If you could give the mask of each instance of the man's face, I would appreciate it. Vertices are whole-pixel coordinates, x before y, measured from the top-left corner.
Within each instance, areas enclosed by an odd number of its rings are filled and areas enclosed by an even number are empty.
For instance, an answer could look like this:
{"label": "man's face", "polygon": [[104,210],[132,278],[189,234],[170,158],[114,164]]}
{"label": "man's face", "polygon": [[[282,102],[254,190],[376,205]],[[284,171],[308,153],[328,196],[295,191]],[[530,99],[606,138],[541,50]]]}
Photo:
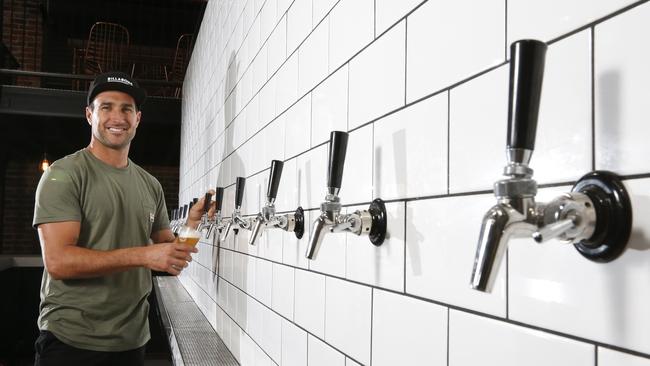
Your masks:
{"label": "man's face", "polygon": [[134,99],[129,95],[125,93],[117,91],[105,91],[97,95],[92,103],[92,108],[86,107],[86,115],[88,122],[92,127],[92,135],[94,140],[96,140],[106,147],[118,150],[123,149],[129,146],[131,141],[134,137],[141,117],[141,112],[137,111]]}

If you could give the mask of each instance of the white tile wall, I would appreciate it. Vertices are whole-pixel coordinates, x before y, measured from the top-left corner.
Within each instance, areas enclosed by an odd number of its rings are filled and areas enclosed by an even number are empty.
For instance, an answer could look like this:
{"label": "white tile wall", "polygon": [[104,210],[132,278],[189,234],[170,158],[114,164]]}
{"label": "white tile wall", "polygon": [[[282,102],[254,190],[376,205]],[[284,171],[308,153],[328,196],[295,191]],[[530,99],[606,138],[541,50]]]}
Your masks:
{"label": "white tile wall", "polygon": [[[248,246],[246,230],[222,243],[218,268],[215,248],[204,239],[194,262],[179,278],[242,365],[261,365],[519,365],[638,366],[650,364],[649,297],[650,177],[645,116],[650,7],[646,1],[618,0],[574,1],[466,0],[450,2],[414,0],[235,0],[209,3],[185,81],[179,188],[179,202],[186,202],[216,182],[226,187],[223,210],[227,217],[233,210],[235,177],[247,177],[244,212],[256,215],[264,199],[271,159],[286,160],[276,205],[279,212],[292,212],[300,205],[306,209],[304,238],[279,230],[265,231],[257,246]],[[537,198],[541,203],[570,188],[571,183],[594,167],[624,174],[634,208],[634,225],[628,249],[616,261],[605,264],[587,261],[571,246],[552,241],[539,246],[526,239],[511,240],[492,294],[470,291],[468,284],[482,216],[496,201],[490,191],[503,168],[507,114],[508,46],[511,41],[530,37],[549,41],[535,152],[531,164],[537,181],[544,185]],[[310,227],[326,192],[327,140],[331,130],[351,131],[340,198],[346,212],[367,208],[373,198],[387,199],[388,235],[383,245],[375,248],[366,237],[328,233],[316,261],[304,258]]]}

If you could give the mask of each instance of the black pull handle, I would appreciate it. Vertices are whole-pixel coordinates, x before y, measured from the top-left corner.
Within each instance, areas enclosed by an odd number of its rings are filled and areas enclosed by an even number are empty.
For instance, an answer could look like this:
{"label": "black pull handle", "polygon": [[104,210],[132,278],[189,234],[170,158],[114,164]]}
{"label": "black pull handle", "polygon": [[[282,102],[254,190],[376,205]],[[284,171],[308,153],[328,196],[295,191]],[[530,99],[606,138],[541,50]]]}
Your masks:
{"label": "black pull handle", "polygon": [[189,207],[188,211],[192,209],[193,205],[199,200],[196,198],[193,199],[193,200],[189,202]]}
{"label": "black pull handle", "polygon": [[237,208],[241,207],[242,202],[243,200],[244,190],[246,179],[243,177],[237,177],[236,180],[236,188],[235,207]]}
{"label": "black pull handle", "polygon": [[223,197],[224,189],[223,187],[217,187],[215,190],[215,203],[216,201],[215,211],[217,212],[221,211]]}
{"label": "black pull handle", "polygon": [[212,196],[212,194],[208,192],[206,192],[204,199],[204,206],[203,210],[205,214],[207,214],[209,210],[211,202]]}
{"label": "black pull handle", "polygon": [[187,216],[188,209],[188,205],[187,204],[183,206],[183,218],[186,218]]}
{"label": "black pull handle", "polygon": [[277,160],[272,160],[270,171],[270,175],[269,180],[267,191],[267,198],[270,200],[276,198],[279,185],[281,178],[283,167],[284,162]]}
{"label": "black pull handle", "polygon": [[341,131],[332,131],[330,135],[330,141],[328,155],[329,159],[328,180],[328,187],[337,188],[341,188],[342,177],[349,134]]}
{"label": "black pull handle", "polygon": [[508,120],[507,147],[534,150],[537,123],[540,101],[547,45],[543,42],[536,40],[521,40],[511,44]]}

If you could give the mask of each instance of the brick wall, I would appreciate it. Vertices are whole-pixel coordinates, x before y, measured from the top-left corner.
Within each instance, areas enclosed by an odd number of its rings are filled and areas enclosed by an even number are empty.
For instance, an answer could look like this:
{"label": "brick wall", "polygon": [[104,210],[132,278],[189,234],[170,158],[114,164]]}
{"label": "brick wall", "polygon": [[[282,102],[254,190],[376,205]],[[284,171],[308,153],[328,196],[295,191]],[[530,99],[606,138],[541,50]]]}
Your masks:
{"label": "brick wall", "polygon": [[[4,192],[0,196],[3,200],[4,209],[2,217],[2,240],[0,244],[0,254],[40,254],[40,248],[37,233],[31,226],[33,215],[35,191],[41,174],[37,167],[37,163],[33,161],[9,161],[6,166],[4,181]],[[175,207],[177,203],[178,179],[178,167],[158,166],[142,166],[146,170],[157,178],[161,183],[165,192],[165,196],[168,207]]]}
{"label": "brick wall", "polygon": [[[2,41],[7,47],[20,64],[20,69],[27,71],[41,71],[43,33],[43,22],[40,7],[41,0],[4,0],[3,3]],[[17,85],[34,86],[40,86],[40,78],[19,77],[17,81]]]}

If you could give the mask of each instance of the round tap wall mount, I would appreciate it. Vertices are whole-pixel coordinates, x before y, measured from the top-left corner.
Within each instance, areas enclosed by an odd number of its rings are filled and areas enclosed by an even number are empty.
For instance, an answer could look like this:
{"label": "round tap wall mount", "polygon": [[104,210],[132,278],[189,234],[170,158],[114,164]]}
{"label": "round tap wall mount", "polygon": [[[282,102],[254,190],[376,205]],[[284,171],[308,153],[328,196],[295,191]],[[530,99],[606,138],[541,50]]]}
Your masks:
{"label": "round tap wall mount", "polygon": [[370,205],[368,211],[372,218],[372,223],[371,230],[369,234],[369,238],[372,244],[376,246],[380,246],[384,241],[386,236],[387,226],[387,215],[385,205],[382,199],[376,198]]}
{"label": "round tap wall mount", "polygon": [[300,205],[296,210],[294,214],[295,223],[294,232],[296,238],[300,239],[303,237],[304,233],[304,211],[303,209]]}
{"label": "round tap wall mount", "polygon": [[617,258],[624,250],[630,237],[632,222],[632,210],[629,196],[621,180],[616,174],[606,171],[594,171],[583,176],[572,188],[572,192],[579,192],[587,195],[593,202],[596,213],[596,225],[593,236],[574,244],[575,248],[588,259],[599,262],[608,262]]}

